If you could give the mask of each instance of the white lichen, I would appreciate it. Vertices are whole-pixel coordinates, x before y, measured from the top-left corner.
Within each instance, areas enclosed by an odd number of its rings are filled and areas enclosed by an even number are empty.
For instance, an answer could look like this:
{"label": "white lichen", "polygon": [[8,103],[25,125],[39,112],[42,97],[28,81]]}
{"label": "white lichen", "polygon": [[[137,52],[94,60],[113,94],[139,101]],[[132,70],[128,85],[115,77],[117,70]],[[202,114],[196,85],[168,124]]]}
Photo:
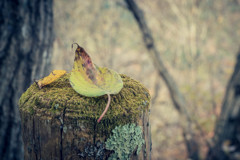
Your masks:
{"label": "white lichen", "polygon": [[117,159],[124,160],[129,160],[134,151],[137,149],[137,155],[141,150],[142,146],[145,142],[143,138],[142,137],[142,128],[139,126],[134,125],[136,124],[126,124],[128,125],[120,126],[119,126],[112,130],[113,135],[110,136],[105,143],[106,145],[106,149],[109,150],[113,150],[114,152],[109,158],[109,160]]}

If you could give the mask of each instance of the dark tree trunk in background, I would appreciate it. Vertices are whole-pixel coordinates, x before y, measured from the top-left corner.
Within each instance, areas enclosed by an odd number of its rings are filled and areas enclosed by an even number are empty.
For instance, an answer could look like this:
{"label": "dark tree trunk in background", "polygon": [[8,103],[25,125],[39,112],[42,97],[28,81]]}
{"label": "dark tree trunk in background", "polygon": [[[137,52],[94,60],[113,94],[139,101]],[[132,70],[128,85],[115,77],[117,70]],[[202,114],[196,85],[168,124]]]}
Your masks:
{"label": "dark tree trunk in background", "polygon": [[213,140],[214,144],[213,148],[210,149],[207,159],[210,160],[226,160],[230,159],[231,160],[240,159],[240,49],[239,52],[237,56],[237,62],[234,71],[230,80],[228,84],[227,88],[223,102],[221,113],[221,114],[216,124],[215,130],[215,134]]}
{"label": "dark tree trunk in background", "polygon": [[199,158],[199,148],[198,143],[196,139],[196,136],[192,128],[193,124],[197,125],[196,124],[196,122],[192,120],[191,116],[189,115],[187,107],[188,105],[183,94],[179,90],[177,85],[173,78],[169,73],[162,60],[160,56],[160,52],[156,48],[152,34],[147,24],[142,10],[138,7],[137,3],[133,0],[125,0],[126,3],[129,10],[133,15],[137,23],[142,34],[143,40],[145,45],[148,50],[149,54],[153,61],[156,69],[164,81],[168,89],[173,103],[180,116],[180,123],[181,127],[183,130],[183,134],[186,145],[186,146],[188,153],[188,157],[194,160],[198,160]]}
{"label": "dark tree trunk in background", "polygon": [[33,80],[43,76],[49,70],[51,57],[51,52],[53,41],[53,15],[52,8],[53,4],[52,0],[1,0],[0,3],[0,75],[0,159],[2,160],[23,159],[23,152],[18,104],[18,100],[20,96],[27,88]]}

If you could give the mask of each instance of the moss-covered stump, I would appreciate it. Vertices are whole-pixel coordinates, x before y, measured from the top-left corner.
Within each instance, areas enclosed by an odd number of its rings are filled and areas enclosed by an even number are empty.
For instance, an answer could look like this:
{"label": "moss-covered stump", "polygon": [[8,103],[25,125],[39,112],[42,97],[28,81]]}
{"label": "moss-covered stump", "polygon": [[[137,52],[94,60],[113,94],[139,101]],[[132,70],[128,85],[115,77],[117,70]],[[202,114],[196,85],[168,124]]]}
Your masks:
{"label": "moss-covered stump", "polygon": [[149,120],[149,108],[150,96],[148,90],[140,83],[122,74],[121,76],[123,80],[124,86],[120,93],[116,95],[111,95],[112,98],[110,108],[99,124],[97,120],[103,111],[107,103],[107,95],[92,98],[81,96],[73,90],[69,82],[69,74],[66,74],[53,83],[40,89],[36,84],[32,84],[19,100],[19,104],[22,122],[22,127],[25,155],[25,160],[53,160],[98,159],[124,159],[129,156],[132,159],[150,159],[151,153],[151,138]]}

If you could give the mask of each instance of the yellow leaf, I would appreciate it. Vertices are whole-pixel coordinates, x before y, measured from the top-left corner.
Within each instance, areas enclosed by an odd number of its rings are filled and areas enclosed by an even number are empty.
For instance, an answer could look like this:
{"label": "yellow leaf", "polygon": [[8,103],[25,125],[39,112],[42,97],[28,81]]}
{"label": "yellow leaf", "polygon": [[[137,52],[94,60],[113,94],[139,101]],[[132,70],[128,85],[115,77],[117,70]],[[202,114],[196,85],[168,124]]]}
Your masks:
{"label": "yellow leaf", "polygon": [[43,78],[36,82],[39,88],[41,89],[42,87],[47,85],[55,81],[66,73],[66,71],[64,70],[53,70],[49,75],[49,76]]}
{"label": "yellow leaf", "polygon": [[123,86],[123,83],[121,78],[119,74],[114,71],[104,67],[99,67],[92,63],[92,61],[90,57],[85,51],[85,50],[78,45],[78,48],[76,49],[74,62],[74,66],[71,72],[70,79],[70,83],[74,90],[80,94],[89,97],[95,97],[100,96],[106,94],[115,94],[119,93]]}
{"label": "yellow leaf", "polygon": [[70,77],[70,83],[74,90],[80,94],[89,97],[93,97],[100,96],[106,94],[108,95],[108,102],[105,108],[105,109],[100,117],[97,122],[101,122],[100,121],[103,117],[107,111],[110,105],[111,97],[110,99],[110,94],[115,94],[119,93],[123,86],[123,83],[121,78],[119,74],[116,72],[107,68],[101,67],[96,66],[98,65],[93,64],[91,59],[89,55],[86,53],[84,49],[77,44],[77,48],[75,52],[75,56],[73,69],[72,69]]}

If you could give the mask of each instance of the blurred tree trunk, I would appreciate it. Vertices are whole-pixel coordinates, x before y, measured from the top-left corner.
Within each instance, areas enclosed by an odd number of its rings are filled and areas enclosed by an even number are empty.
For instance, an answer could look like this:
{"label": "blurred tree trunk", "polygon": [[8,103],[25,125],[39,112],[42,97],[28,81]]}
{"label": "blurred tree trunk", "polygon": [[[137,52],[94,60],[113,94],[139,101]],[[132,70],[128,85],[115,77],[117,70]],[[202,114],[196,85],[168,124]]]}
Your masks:
{"label": "blurred tree trunk", "polygon": [[23,150],[21,134],[20,120],[18,106],[18,100],[20,96],[27,88],[33,80],[43,76],[48,70],[50,66],[52,43],[53,45],[53,16],[52,7],[53,3],[52,0],[1,0],[0,3],[1,10],[0,11],[0,160],[11,160],[13,159],[18,160],[23,159]]}
{"label": "blurred tree trunk", "polygon": [[137,22],[142,34],[145,45],[149,52],[149,54],[152,59],[157,70],[159,75],[162,77],[168,88],[170,95],[175,107],[179,113],[180,117],[181,117],[180,124],[183,130],[183,134],[188,152],[188,157],[192,159],[197,160],[199,159],[199,146],[196,140],[196,137],[192,129],[193,122],[188,112],[187,107],[188,105],[185,99],[185,98],[179,90],[177,85],[173,78],[172,77],[168,72],[160,56],[160,52],[158,51],[156,47],[150,30],[146,22],[143,12],[138,6],[135,2],[134,0],[125,0],[126,3],[128,8],[132,13]]}
{"label": "blurred tree trunk", "polygon": [[230,80],[228,84],[223,102],[221,113],[221,114],[216,124],[215,130],[215,134],[213,139],[214,145],[209,151],[207,159],[210,160],[229,160],[240,159],[240,49],[239,52],[237,56],[237,63],[236,63],[234,71]]}

